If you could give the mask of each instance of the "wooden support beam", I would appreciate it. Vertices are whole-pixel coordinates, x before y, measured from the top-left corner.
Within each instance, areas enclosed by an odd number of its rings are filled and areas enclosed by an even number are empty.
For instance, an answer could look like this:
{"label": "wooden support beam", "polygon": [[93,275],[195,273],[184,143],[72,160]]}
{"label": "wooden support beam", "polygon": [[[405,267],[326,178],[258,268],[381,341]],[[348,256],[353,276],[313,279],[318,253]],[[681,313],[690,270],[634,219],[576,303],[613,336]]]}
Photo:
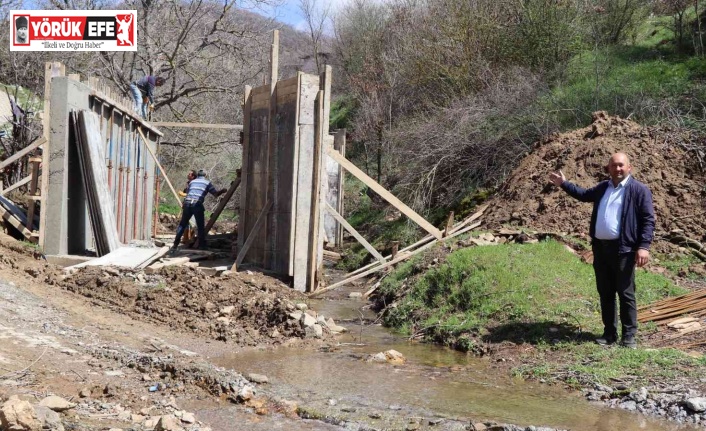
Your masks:
{"label": "wooden support beam", "polygon": [[247,200],[249,159],[250,137],[250,110],[252,103],[252,96],[251,98],[252,87],[245,85],[242,105],[243,115],[243,121],[244,127],[242,137],[242,147],[241,182],[242,186],[241,190],[239,214],[239,218],[237,226],[237,245],[240,250],[242,248],[245,240],[245,225],[247,214]]}
{"label": "wooden support beam", "polygon": [[392,194],[352,163],[342,156],[336,151],[331,148],[327,148],[327,154],[344,168],[359,179],[404,214],[437,239],[441,239],[443,234],[439,230]]}
{"label": "wooden support beam", "polygon": [[[265,202],[271,200],[276,212],[280,210],[279,203],[276,199],[276,192],[279,180],[276,152],[277,130],[276,118],[277,94],[277,83],[279,72],[278,68],[279,60],[279,30],[273,30],[273,41],[271,47],[269,70],[269,96],[268,115],[267,119],[268,123],[266,159],[264,165],[265,170],[266,186],[264,193],[264,198]],[[270,225],[265,227],[265,244],[264,267],[270,269],[272,255],[269,251],[275,249],[277,226],[278,222],[277,217],[273,217],[270,221]]]}
{"label": "wooden support beam", "polygon": [[8,223],[18,230],[28,241],[35,242],[37,237],[32,235],[32,232],[27,229],[21,222],[8,211],[4,207],[0,206],[0,218]]}
{"label": "wooden support beam", "polygon": [[150,147],[147,140],[140,127],[137,127],[137,130],[142,138],[146,148],[152,157],[163,176],[165,180],[170,188],[178,204],[182,207],[182,202],[178,194],[174,188],[166,173],[166,172],[160,163],[158,159]]}
{"label": "wooden support beam", "polygon": [[[241,171],[239,168],[237,178],[232,182],[230,187],[224,196],[220,200],[216,208],[213,212],[206,225],[204,229],[204,236],[208,234],[208,233],[215,223],[219,217],[221,213],[237,189],[241,182]],[[197,247],[199,246],[198,239],[196,239],[195,246]]]}
{"label": "wooden support beam", "polygon": [[237,266],[241,264],[249,249],[258,233],[259,230],[264,223],[267,218],[267,215],[273,204],[272,201],[268,201],[266,205],[262,209],[258,216],[254,225],[243,246],[239,251],[237,258],[231,269],[233,271],[237,271]]}
{"label": "wooden support beam", "polygon": [[385,263],[385,258],[363,237],[328,203],[326,203],[325,209],[352,235],[381,263]]}
{"label": "wooden support beam", "polygon": [[29,192],[31,199],[28,205],[27,218],[26,228],[31,231],[35,230],[34,229],[34,218],[36,207],[36,200],[41,199],[41,197],[36,195],[38,182],[39,178],[39,167],[42,159],[36,158],[31,158],[30,161],[32,166],[30,187]]}
{"label": "wooden support beam", "polygon": [[243,129],[243,125],[216,123],[191,123],[169,122],[152,122],[151,124],[156,127],[177,128],[199,128],[222,129],[230,129],[241,130]]}
{"label": "wooden support beam", "polygon": [[356,275],[345,279],[319,290],[312,293],[308,296],[312,297],[331,290],[381,270],[403,261],[428,249],[435,245],[467,232],[479,226],[482,223],[478,222],[439,240],[434,241],[421,247],[413,252],[400,255],[397,258]]}
{"label": "wooden support beam", "polygon": [[139,115],[133,112],[133,108],[125,106],[125,104],[116,101],[94,89],[91,93],[91,96],[110,105],[116,110],[122,112],[126,116],[151,132],[163,138],[164,134],[147,121],[142,119]]}
{"label": "wooden support beam", "polygon": [[29,175],[28,176],[5,189],[1,191],[0,190],[0,195],[6,195],[12,191],[30,182],[33,176]]}
{"label": "wooden support beam", "polygon": [[[473,214],[454,226],[451,232],[452,234],[458,231],[482,216],[489,205],[486,204],[482,206]],[[433,240],[434,236],[428,235],[420,240],[400,250],[399,253],[407,252]],[[345,278],[350,277],[364,271],[377,264],[377,262],[372,262],[372,263],[357,269],[345,275]],[[386,256],[386,260],[394,257],[390,256]]]}
{"label": "wooden support beam", "polygon": [[42,137],[37,139],[32,143],[26,147],[1,162],[0,163],[0,170],[4,168],[17,161],[31,152],[35,150],[46,143],[46,138]]}

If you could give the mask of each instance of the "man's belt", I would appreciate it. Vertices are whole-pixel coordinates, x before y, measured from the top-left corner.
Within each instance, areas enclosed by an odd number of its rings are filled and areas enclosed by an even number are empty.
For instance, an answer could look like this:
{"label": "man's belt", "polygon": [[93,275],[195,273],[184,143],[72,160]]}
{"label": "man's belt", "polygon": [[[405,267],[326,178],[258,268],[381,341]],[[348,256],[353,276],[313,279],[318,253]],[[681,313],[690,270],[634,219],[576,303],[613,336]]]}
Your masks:
{"label": "man's belt", "polygon": [[190,205],[192,205],[197,203],[200,201],[197,199],[184,199],[184,203]]}

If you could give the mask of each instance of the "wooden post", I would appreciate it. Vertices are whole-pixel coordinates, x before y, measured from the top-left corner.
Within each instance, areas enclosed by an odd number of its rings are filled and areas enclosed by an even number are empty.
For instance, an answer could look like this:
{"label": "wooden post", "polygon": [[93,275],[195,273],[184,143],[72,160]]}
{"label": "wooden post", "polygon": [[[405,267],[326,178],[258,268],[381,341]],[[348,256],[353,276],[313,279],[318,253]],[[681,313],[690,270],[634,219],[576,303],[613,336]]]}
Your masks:
{"label": "wooden post", "polygon": [[[160,198],[161,182],[161,178],[158,172],[156,172],[155,189],[154,211],[153,228],[153,237],[156,238],[157,234],[157,224],[159,220],[159,210]],[[160,140],[158,137],[157,144],[157,149],[156,154],[158,155],[160,151]]]}
{"label": "wooden post", "polygon": [[316,100],[315,131],[315,139],[313,157],[313,171],[312,186],[309,245],[307,283],[307,291],[313,291],[317,289],[318,285],[317,275],[318,261],[318,257],[319,229],[321,189],[320,183],[321,179],[321,166],[324,126],[323,115],[324,117],[324,90],[319,90]]}
{"label": "wooden post", "polygon": [[34,218],[36,207],[36,203],[35,199],[36,195],[38,182],[39,178],[39,167],[42,159],[38,157],[33,157],[29,160],[31,164],[31,175],[30,188],[29,192],[30,200],[28,206],[27,219],[26,228],[30,231],[34,231]]}
{"label": "wooden post", "polygon": [[398,252],[399,246],[399,241],[393,241],[392,243],[391,256],[391,260],[394,260]]}
{"label": "wooden post", "polygon": [[243,98],[243,125],[241,177],[241,188],[240,201],[239,218],[237,226],[237,248],[242,249],[245,239],[245,223],[247,216],[247,194],[248,186],[249,154],[250,130],[250,108],[252,103],[251,92],[253,87],[245,86]]}
{"label": "wooden post", "polygon": [[[274,29],[271,50],[269,76],[270,96],[269,103],[268,130],[266,168],[266,175],[268,182],[265,192],[265,202],[271,201],[273,205],[275,214],[279,209],[279,203],[276,195],[279,178],[276,144],[276,134],[277,132],[275,119],[276,117],[276,86],[278,78],[279,31]],[[275,248],[277,227],[277,217],[271,217],[269,226],[265,221],[265,245],[264,268],[270,268],[272,252]]]}
{"label": "wooden post", "polygon": [[182,205],[181,200],[178,194],[174,188],[167,175],[165,170],[161,165],[157,157],[147,143],[148,142],[140,127],[138,127],[137,130],[142,138],[145,144],[146,148],[154,160],[157,166],[164,177],[174,196],[180,206]]}
{"label": "wooden post", "polygon": [[443,234],[444,237],[448,236],[448,235],[453,227],[454,217],[454,213],[455,212],[451,211],[448,216],[445,228]]}
{"label": "wooden post", "polygon": [[46,228],[47,196],[49,187],[50,149],[50,132],[49,134],[50,123],[51,78],[65,75],[65,66],[58,62],[45,62],[45,82],[44,95],[43,116],[42,120],[43,124],[43,137],[47,140],[43,147],[42,160],[41,191],[41,205],[39,233],[39,245],[42,249],[44,245],[44,236]]}

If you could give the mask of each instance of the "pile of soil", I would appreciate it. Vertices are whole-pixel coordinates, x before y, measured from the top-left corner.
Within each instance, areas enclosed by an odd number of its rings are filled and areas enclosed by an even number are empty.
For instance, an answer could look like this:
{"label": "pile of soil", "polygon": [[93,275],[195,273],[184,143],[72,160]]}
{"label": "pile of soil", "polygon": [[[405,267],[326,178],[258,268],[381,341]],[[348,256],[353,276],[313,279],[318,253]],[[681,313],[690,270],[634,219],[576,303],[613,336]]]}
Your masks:
{"label": "pile of soil", "polygon": [[666,251],[671,248],[664,237],[672,230],[681,229],[687,237],[700,241],[706,240],[706,188],[704,184],[704,175],[695,164],[690,154],[667,138],[668,131],[644,127],[632,121],[610,116],[602,111],[593,114],[593,123],[588,127],[561,134],[552,135],[542,142],[528,155],[506,180],[496,195],[488,201],[490,205],[483,218],[487,227],[522,226],[542,231],[563,232],[587,238],[592,204],[579,202],[548,182],[550,172],[561,170],[569,181],[582,187],[588,188],[609,177],[605,169],[611,154],[624,151],[629,157],[632,165],[632,175],[652,190],[656,217],[655,246],[658,251]]}
{"label": "pile of soil", "polygon": [[177,331],[192,332],[222,341],[232,341],[239,345],[279,344],[290,338],[304,338],[305,332],[298,322],[288,317],[295,309],[295,303],[304,299],[303,295],[293,290],[276,279],[256,273],[239,273],[221,277],[207,277],[196,268],[182,267],[163,268],[156,279],[136,271],[97,267],[85,267],[75,274],[56,283],[63,288],[89,298],[101,305],[132,317],[166,325]]}
{"label": "pile of soil", "polygon": [[[141,271],[108,267],[85,267],[68,277],[61,267],[48,264],[37,250],[3,235],[0,239],[0,277],[23,282],[33,282],[64,289],[88,298],[95,304],[136,319],[161,324],[181,333],[192,333],[242,346],[256,346],[284,344],[299,339],[310,338],[314,335],[298,321],[291,317],[297,310],[298,303],[306,302],[306,296],[292,289],[276,278],[248,271],[218,276],[208,276],[195,267],[165,267],[156,274],[148,275]],[[323,339],[330,337],[330,333],[324,326]],[[307,310],[314,318],[321,317],[313,310]]]}

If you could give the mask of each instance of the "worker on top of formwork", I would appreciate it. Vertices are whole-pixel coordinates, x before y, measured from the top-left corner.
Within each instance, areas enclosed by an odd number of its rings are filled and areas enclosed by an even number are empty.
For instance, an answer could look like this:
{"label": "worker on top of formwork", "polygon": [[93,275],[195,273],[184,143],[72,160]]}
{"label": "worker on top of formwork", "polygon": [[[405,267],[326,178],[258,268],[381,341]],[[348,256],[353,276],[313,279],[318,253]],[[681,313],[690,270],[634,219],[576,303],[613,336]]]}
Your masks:
{"label": "worker on top of formwork", "polygon": [[206,249],[205,230],[205,209],[203,203],[207,194],[210,193],[216,197],[226,193],[227,189],[217,191],[211,182],[205,178],[205,171],[199,170],[196,177],[189,182],[186,196],[183,201],[181,221],[177,229],[176,236],[169,254],[174,255],[192,216],[195,218],[198,233],[197,234],[199,249]]}
{"label": "worker on top of formwork", "polygon": [[147,119],[148,108],[152,109],[154,102],[154,93],[155,87],[164,85],[165,79],[161,77],[157,77],[150,75],[148,75],[130,84],[130,87],[135,104],[135,111],[141,115],[143,119]]}

